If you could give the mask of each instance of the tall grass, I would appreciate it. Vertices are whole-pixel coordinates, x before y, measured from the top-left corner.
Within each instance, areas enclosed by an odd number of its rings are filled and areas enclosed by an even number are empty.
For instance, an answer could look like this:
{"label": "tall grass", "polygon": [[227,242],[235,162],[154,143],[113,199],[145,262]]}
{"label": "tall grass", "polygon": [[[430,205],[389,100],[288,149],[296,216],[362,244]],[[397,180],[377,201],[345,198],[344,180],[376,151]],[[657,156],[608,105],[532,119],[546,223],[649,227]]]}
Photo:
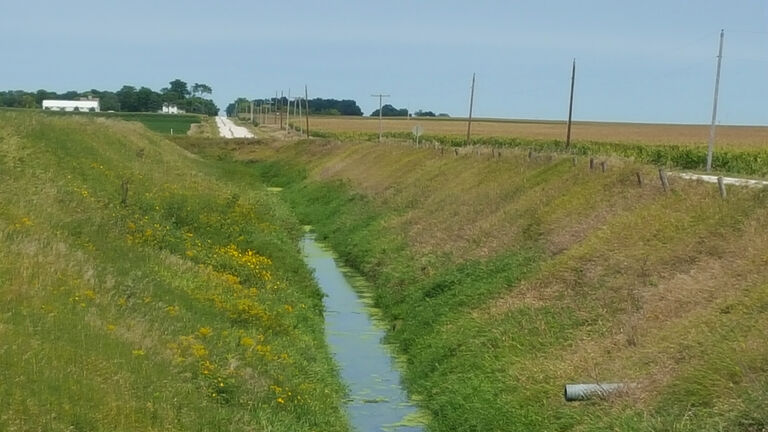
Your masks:
{"label": "tall grass", "polygon": [[204,161],[134,124],[73,116],[55,116],[26,112],[0,112],[0,293],[0,430],[15,431],[37,430],[108,431],[165,430],[192,431],[289,431],[348,430],[341,402],[344,391],[324,342],[321,295],[301,258],[297,243],[303,231],[290,210],[259,184],[248,170],[220,161]]}

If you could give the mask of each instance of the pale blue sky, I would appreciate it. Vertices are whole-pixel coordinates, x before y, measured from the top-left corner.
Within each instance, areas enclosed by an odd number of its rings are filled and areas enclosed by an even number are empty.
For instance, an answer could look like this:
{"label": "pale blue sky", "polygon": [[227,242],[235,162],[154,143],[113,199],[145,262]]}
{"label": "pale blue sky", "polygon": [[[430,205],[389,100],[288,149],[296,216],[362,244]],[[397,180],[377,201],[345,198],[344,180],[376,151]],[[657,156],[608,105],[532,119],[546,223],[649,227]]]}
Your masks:
{"label": "pale blue sky", "polygon": [[566,116],[571,58],[577,57],[578,69],[574,119],[589,120],[707,123],[710,116],[719,28],[726,28],[720,115],[722,124],[768,124],[768,6],[765,1],[655,0],[628,2],[614,0],[554,1],[386,1],[340,0],[316,1],[82,0],[0,0],[0,89],[48,90],[118,89],[123,83],[159,89],[175,78],[212,85],[217,104],[222,108],[237,96],[264,97],[291,88],[294,93],[308,84],[311,97],[355,98],[367,114],[377,106],[370,93],[388,92],[393,106],[465,115],[472,72],[477,72],[476,115],[490,117],[562,119]]}

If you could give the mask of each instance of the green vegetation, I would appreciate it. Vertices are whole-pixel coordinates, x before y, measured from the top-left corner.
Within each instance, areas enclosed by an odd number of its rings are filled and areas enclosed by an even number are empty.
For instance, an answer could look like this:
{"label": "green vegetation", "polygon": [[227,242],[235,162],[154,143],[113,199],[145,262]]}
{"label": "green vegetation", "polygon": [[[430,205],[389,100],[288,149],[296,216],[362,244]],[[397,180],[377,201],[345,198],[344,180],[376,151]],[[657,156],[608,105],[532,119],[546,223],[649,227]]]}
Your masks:
{"label": "green vegetation", "polygon": [[[331,98],[314,98],[309,100],[310,115],[352,116],[362,116],[362,111],[355,101],[346,99],[339,100]],[[250,109],[251,100],[243,97],[240,97],[226,107],[227,116],[234,117],[238,114],[242,114]],[[288,105],[288,98],[283,96],[279,98],[261,99],[256,99],[252,101],[256,107],[269,105],[276,108],[280,111],[286,110]],[[305,110],[305,103],[302,99],[302,109]],[[291,105],[293,108],[293,100]]]}
{"label": "green vegetation", "polygon": [[132,112],[156,112],[160,111],[164,103],[175,104],[178,108],[190,113],[195,113],[209,115],[217,115],[218,109],[212,100],[203,98],[204,95],[212,95],[212,88],[205,84],[195,83],[190,90],[186,82],[176,79],[169,83],[169,87],[164,88],[157,92],[147,87],[136,88],[127,84],[117,91],[104,91],[94,89],[82,92],[74,91],[68,91],[60,94],[42,89],[35,92],[29,92],[21,90],[7,91],[0,91],[0,107],[33,109],[42,107],[42,102],[47,99],[60,100],[76,100],[80,98],[99,98],[101,111]]}
{"label": "green vegetation", "polygon": [[396,108],[390,104],[384,104],[380,110],[378,109],[374,110],[370,115],[372,117],[378,117],[381,110],[381,112],[381,116],[386,117],[408,117],[409,113],[407,108],[402,108],[400,109]]}
{"label": "green vegetation", "polygon": [[[537,157],[528,161],[527,152],[506,151],[501,159],[475,155],[441,157],[439,150],[313,140],[281,145],[259,146],[243,143],[221,147],[198,145],[195,150],[208,157],[232,155],[248,163],[266,185],[284,187],[280,196],[293,206],[301,222],[311,224],[347,263],[372,281],[376,302],[392,325],[390,337],[407,357],[406,384],[431,413],[433,431],[621,430],[626,431],[764,430],[768,425],[768,348],[763,340],[768,327],[768,236],[763,228],[768,221],[768,194],[761,190],[730,188],[728,200],[720,200],[714,185],[677,181],[667,195],[653,184],[640,188],[633,182],[636,171],[651,179],[653,168],[612,160],[607,173],[589,172],[582,157],[574,168],[570,158]],[[568,404],[561,399],[564,383],[625,381],[639,384],[632,393],[614,399]]]}
{"label": "green vegetation", "polygon": [[[548,140],[507,137],[476,136],[471,138],[470,145],[498,148],[529,149],[538,152],[545,152],[586,156],[618,156],[631,159],[643,163],[689,170],[704,170],[706,166],[706,149],[688,146],[672,145],[656,145],[591,141],[577,141],[572,143],[570,149],[565,148],[565,142],[561,140]],[[768,151],[762,150],[747,151],[719,150],[713,156],[713,168],[719,172],[759,176],[768,176]],[[378,133],[370,132],[332,132],[312,130],[312,135],[316,137],[334,139],[345,141],[378,141]],[[454,135],[439,135],[425,134],[421,136],[421,142],[432,142],[451,147],[462,147],[466,145],[466,138]],[[409,132],[386,132],[382,135],[388,138],[404,140],[411,140],[414,136]]]}
{"label": "green vegetation", "polygon": [[291,211],[257,181],[248,168],[225,161],[204,161],[135,124],[87,116],[54,116],[28,111],[0,111],[0,288],[0,430],[134,431],[139,430],[188,431],[347,431],[341,400],[344,393],[324,341],[321,295],[300,256],[297,243],[303,232]]}
{"label": "green vegetation", "polygon": [[54,116],[71,116],[94,117],[116,119],[141,123],[148,129],[155,132],[163,134],[169,134],[173,131],[174,134],[187,134],[193,124],[198,124],[202,122],[205,117],[194,114],[178,114],[174,115],[157,113],[116,113],[100,112],[96,113],[88,112],[73,112],[45,111],[45,115]]}

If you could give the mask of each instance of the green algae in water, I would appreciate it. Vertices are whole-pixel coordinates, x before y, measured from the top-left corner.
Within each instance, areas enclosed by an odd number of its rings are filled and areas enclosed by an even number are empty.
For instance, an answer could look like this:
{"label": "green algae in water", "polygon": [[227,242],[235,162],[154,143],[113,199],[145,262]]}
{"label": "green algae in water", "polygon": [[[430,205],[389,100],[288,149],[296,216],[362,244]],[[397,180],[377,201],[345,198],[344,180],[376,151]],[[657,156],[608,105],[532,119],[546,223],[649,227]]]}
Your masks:
{"label": "green algae in water", "polygon": [[347,409],[352,427],[361,432],[379,431],[402,432],[423,432],[428,417],[413,404],[400,384],[400,371],[404,363],[402,357],[396,356],[391,346],[383,342],[387,327],[379,311],[372,307],[369,285],[359,275],[338,265],[332,252],[315,241],[309,227],[304,227],[307,234],[301,242],[305,260],[314,271],[317,282],[325,294],[324,298],[326,329],[326,339],[340,369],[340,373],[349,390]]}

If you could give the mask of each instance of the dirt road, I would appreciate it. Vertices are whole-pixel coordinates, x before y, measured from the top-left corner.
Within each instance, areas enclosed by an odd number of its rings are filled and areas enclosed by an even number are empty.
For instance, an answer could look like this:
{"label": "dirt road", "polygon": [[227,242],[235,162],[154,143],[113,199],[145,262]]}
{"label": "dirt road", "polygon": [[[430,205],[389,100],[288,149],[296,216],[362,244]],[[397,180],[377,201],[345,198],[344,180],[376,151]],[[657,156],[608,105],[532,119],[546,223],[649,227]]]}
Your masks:
{"label": "dirt road", "polygon": [[252,138],[255,136],[244,127],[239,126],[235,125],[232,121],[225,117],[217,116],[216,121],[220,136],[226,138]]}

